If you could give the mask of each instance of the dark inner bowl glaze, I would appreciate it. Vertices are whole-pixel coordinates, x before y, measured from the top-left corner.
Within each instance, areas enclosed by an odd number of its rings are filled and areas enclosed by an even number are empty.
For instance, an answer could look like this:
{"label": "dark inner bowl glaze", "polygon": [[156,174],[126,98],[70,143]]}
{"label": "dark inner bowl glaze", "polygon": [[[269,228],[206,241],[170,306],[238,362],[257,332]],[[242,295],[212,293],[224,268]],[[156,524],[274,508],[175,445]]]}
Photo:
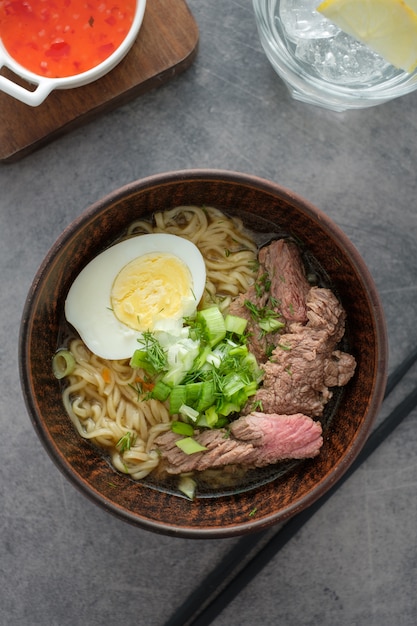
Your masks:
{"label": "dark inner bowl glaze", "polygon": [[[326,492],[343,474],[359,453],[370,431],[383,397],[387,365],[387,339],[382,308],[372,279],[359,254],[344,234],[321,211],[287,190],[258,178],[230,172],[191,170],[154,176],[128,185],[93,205],[66,229],[50,251],[36,275],[27,299],[22,320],[19,350],[22,387],[31,420],[46,449],[63,473],[93,501],[125,520],[153,531],[188,537],[217,537],[237,535],[261,529],[289,518],[309,505]],[[243,218],[253,229],[289,233],[300,241],[325,271],[331,284],[347,311],[349,349],[357,360],[357,373],[344,390],[325,431],[323,449],[316,459],[286,464],[268,471],[252,485],[211,497],[202,497],[193,502],[152,487],[145,482],[134,481],[114,470],[99,451],[87,441],[80,438],[63,408],[60,386],[51,374],[51,358],[56,349],[66,294],[73,281],[84,266],[100,252],[115,241],[134,220],[154,212],[185,204],[210,205]]]}

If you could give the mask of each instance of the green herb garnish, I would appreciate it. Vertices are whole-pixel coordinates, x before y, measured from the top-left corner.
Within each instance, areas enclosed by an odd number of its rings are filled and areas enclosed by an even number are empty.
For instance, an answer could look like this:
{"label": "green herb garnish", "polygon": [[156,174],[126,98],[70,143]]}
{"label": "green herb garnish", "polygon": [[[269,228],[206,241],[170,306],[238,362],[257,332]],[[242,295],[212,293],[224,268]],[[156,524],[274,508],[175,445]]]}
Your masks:
{"label": "green herb garnish", "polygon": [[167,366],[167,356],[161,345],[155,335],[149,331],[145,331],[142,336],[136,341],[143,346],[143,349],[139,349],[134,352],[130,364],[134,369],[141,368],[152,374],[158,372],[164,371]]}
{"label": "green herb garnish", "polygon": [[[263,307],[259,307],[249,300],[245,300],[244,304],[251,314],[252,319],[257,323],[261,331],[261,336],[279,330],[285,326],[285,323],[280,320],[281,315],[275,310],[267,306]],[[275,299],[271,299],[275,303],[279,302]]]}
{"label": "green herb garnish", "polygon": [[136,440],[136,434],[131,432],[132,431],[127,431],[119,440],[116,445],[116,447],[122,455],[125,451],[129,451],[134,444]]}

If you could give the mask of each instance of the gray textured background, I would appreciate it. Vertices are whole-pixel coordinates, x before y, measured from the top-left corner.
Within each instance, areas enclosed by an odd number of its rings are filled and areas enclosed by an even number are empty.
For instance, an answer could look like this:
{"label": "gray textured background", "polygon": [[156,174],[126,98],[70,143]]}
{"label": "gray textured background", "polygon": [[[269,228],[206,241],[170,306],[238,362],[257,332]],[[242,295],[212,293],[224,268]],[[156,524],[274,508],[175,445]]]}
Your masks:
{"label": "gray textured background", "polygon": [[[39,264],[62,229],[87,206],[120,185],[150,174],[179,168],[212,167],[243,171],[269,178],[305,196],[335,220],[358,247],[376,280],[386,312],[390,346],[390,372],[417,343],[416,165],[417,159],[417,92],[373,109],[337,114],[295,102],[270,67],[259,43],[250,0],[188,1],[200,30],[200,53],[190,69],[175,80],[12,165],[0,166],[1,358],[0,429],[0,624],[6,626],[88,626],[111,624],[162,626],[184,599],[239,539],[187,540],[156,535],[125,524],[96,507],[70,485],[46,455],[30,423],[21,397],[17,359],[18,330],[24,299]],[[416,579],[417,569],[417,413],[415,409],[393,434],[214,621],[216,626],[276,625],[307,626],[413,626],[417,621]],[[406,394],[416,378],[415,369],[385,404],[379,420]]]}

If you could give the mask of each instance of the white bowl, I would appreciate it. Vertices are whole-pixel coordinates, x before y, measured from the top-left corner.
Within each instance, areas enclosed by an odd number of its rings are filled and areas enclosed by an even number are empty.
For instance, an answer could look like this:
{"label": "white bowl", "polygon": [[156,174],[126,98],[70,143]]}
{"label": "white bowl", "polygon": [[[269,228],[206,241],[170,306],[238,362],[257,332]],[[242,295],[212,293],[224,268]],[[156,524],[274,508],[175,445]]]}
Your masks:
{"label": "white bowl", "polygon": [[39,106],[54,89],[68,89],[85,85],[99,79],[115,67],[129,51],[136,39],[142,23],[146,5],[146,0],[137,0],[134,18],[130,29],[126,37],[116,50],[100,64],[87,71],[75,75],[58,78],[45,77],[28,70],[21,65],[7,52],[0,38],[0,68],[5,67],[11,70],[15,75],[36,86],[34,90],[28,89],[14,82],[12,78],[0,75],[0,90],[30,106]]}

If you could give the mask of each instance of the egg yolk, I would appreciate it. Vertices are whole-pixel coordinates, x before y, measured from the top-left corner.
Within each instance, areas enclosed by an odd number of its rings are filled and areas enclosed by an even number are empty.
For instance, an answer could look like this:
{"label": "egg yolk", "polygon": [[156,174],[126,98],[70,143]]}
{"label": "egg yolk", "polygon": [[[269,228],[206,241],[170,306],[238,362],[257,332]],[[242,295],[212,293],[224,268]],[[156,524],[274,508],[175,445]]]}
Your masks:
{"label": "egg yolk", "polygon": [[135,259],[122,268],[116,277],[112,287],[111,296],[111,306],[116,317],[124,324],[138,331],[152,330],[156,321],[169,318],[178,319],[183,316],[184,300],[193,298],[192,285],[192,276],[186,264],[176,256],[166,253],[149,253]]}

